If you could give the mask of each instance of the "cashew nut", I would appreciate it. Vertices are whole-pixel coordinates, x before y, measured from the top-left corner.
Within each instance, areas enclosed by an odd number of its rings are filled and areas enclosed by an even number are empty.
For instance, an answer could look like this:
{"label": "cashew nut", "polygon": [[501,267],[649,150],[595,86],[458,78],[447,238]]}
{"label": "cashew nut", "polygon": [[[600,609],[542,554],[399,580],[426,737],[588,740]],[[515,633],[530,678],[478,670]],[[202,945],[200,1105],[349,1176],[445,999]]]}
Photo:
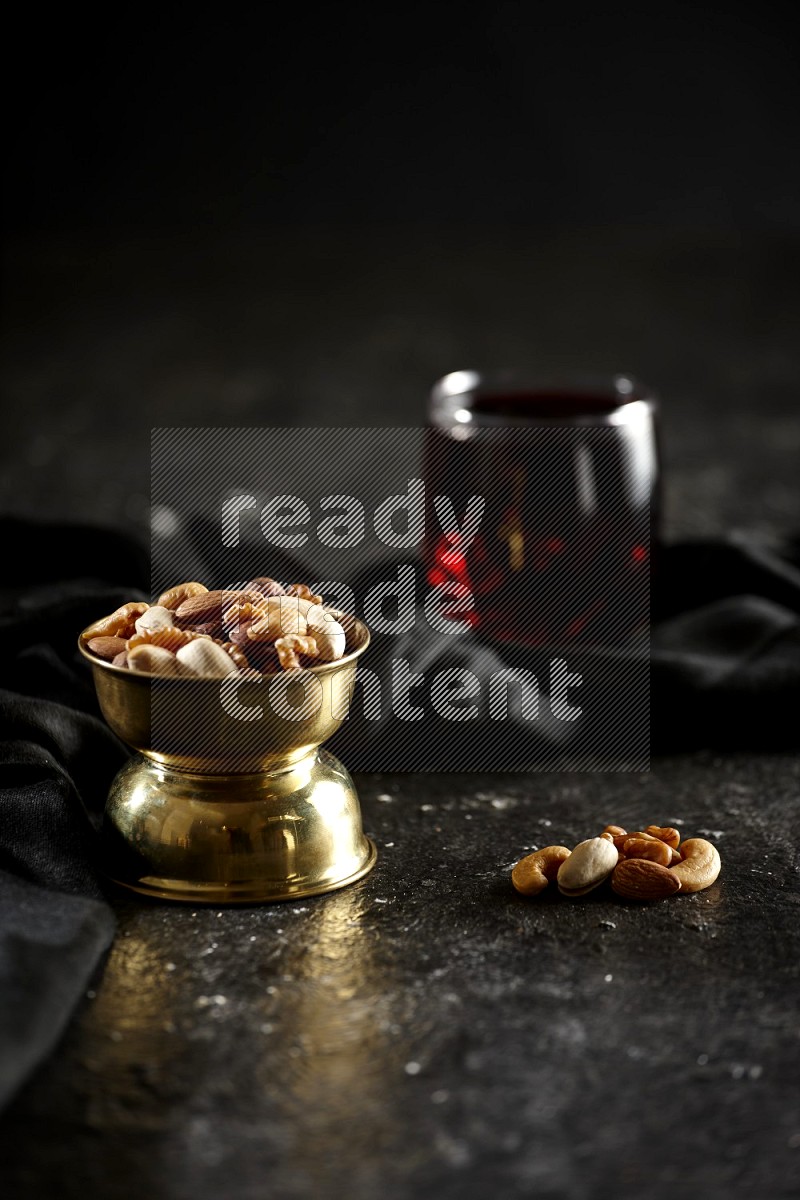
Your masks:
{"label": "cashew nut", "polygon": [[534,852],[521,859],[512,870],[511,878],[514,888],[523,895],[536,895],[545,889],[548,883],[554,880],[562,863],[568,858],[571,852],[566,846],[553,845]]}
{"label": "cashew nut", "polygon": [[200,582],[190,581],[175,586],[165,591],[158,598],[155,604],[174,611],[188,598],[207,593],[209,589]]}
{"label": "cashew nut", "polygon": [[96,621],[85,630],[83,636],[85,641],[98,636],[116,636],[126,639],[134,633],[135,622],[150,606],[145,602],[129,602],[120,606],[112,613]]}
{"label": "cashew nut", "polygon": [[208,638],[198,637],[180,648],[176,654],[180,674],[185,675],[222,678],[237,671],[236,664],[222,646]]}
{"label": "cashew nut", "polygon": [[153,605],[135,620],[135,632],[140,633],[146,631],[154,632],[161,629],[172,628],[174,624],[172,611],[161,605]]}
{"label": "cashew nut", "polygon": [[683,892],[697,892],[710,886],[718,877],[721,867],[721,860],[718,852],[712,844],[703,838],[689,838],[681,844],[682,859],[669,869],[680,879]]}
{"label": "cashew nut", "polygon": [[127,652],[127,666],[134,672],[159,675],[175,676],[180,672],[175,654],[166,648],[146,643],[137,646]]}
{"label": "cashew nut", "polygon": [[346,646],[346,636],[345,631],[341,624],[336,620],[331,612],[320,604],[314,604],[306,611],[305,616],[309,635],[313,636],[316,642],[318,655],[323,661],[332,661],[340,659],[344,654]]}

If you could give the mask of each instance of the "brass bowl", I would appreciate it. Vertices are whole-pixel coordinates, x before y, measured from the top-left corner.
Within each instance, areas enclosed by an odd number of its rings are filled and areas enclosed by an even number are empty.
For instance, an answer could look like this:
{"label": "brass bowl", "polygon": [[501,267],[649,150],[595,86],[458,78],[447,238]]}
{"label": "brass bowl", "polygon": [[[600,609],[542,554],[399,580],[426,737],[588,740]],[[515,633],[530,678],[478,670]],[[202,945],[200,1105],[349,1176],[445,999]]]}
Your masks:
{"label": "brass bowl", "polygon": [[114,779],[107,798],[101,832],[102,868],[115,883],[148,896],[194,903],[259,903],[319,894],[345,886],[364,876],[376,863],[376,847],[363,833],[359,801],[353,781],[342,762],[321,747],[347,717],[359,657],[369,646],[370,634],[364,622],[347,616],[347,651],[342,659],[289,674],[282,672],[257,677],[231,676],[228,680],[144,675],[99,659],[86,649],[84,630],[77,639],[80,652],[90,663],[99,706],[108,725],[136,753]]}

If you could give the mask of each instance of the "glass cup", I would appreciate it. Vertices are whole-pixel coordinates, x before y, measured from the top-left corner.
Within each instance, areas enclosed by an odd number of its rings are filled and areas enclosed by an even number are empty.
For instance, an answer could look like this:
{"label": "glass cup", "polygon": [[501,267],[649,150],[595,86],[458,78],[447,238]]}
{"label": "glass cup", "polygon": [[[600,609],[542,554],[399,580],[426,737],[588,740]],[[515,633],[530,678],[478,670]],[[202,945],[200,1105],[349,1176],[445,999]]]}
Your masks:
{"label": "glass cup", "polygon": [[428,584],[463,600],[451,605],[464,622],[464,595],[472,596],[466,619],[486,641],[544,648],[582,646],[606,648],[624,646],[649,629],[649,596],[660,508],[659,401],[651,389],[627,374],[539,379],[513,371],[458,370],[437,380],[429,397],[423,465],[427,502],[424,564]]}

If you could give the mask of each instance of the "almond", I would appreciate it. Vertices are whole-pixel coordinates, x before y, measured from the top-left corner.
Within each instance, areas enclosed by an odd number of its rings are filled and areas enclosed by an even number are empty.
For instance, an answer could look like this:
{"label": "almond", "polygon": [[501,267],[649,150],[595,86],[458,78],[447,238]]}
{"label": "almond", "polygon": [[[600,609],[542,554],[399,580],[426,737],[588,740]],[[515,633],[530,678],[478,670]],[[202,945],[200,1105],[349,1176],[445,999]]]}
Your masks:
{"label": "almond", "polygon": [[114,659],[117,655],[126,650],[127,643],[125,639],[117,636],[99,636],[90,639],[87,643],[88,649],[94,654],[103,659],[110,661]]}
{"label": "almond", "polygon": [[236,590],[214,590],[208,592],[188,597],[179,604],[175,611],[175,622],[182,627],[210,622],[221,624],[223,611],[237,600],[259,601],[263,599],[263,595],[256,591],[248,592]]}
{"label": "almond", "polygon": [[681,881],[672,870],[655,862],[644,859],[622,859],[611,874],[611,885],[614,892],[623,898],[639,901],[648,901],[662,899],[679,891],[681,887]]}

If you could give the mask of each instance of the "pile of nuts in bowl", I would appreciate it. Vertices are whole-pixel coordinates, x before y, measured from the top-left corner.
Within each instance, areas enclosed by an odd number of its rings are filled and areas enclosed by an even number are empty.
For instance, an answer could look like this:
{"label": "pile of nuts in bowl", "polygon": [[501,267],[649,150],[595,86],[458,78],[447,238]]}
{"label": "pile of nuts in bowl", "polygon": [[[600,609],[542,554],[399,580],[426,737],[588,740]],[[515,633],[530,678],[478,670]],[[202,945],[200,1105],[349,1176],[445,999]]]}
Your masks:
{"label": "pile of nuts in bowl", "polygon": [[293,671],[342,658],[346,648],[346,631],[340,620],[344,614],[335,613],[305,584],[290,584],[286,588],[270,577],[260,576],[237,588],[210,590],[201,582],[182,583],[163,592],[153,604],[137,601],[126,603],[85,629],[80,640],[90,654],[117,667],[150,675],[223,678],[234,672],[249,670],[264,674]]}
{"label": "pile of nuts in bowl", "polygon": [[580,842],[572,850],[560,845],[547,846],[524,857],[513,868],[511,875],[512,886],[521,894],[531,897],[540,893],[553,881],[562,895],[576,897],[584,895],[608,881],[614,893],[627,900],[646,901],[664,899],[677,893],[694,893],[709,887],[718,877],[722,862],[716,847],[703,838],[689,838],[682,842],[679,831],[672,827],[648,825],[645,830],[630,833],[618,825],[607,825],[600,835]]}

